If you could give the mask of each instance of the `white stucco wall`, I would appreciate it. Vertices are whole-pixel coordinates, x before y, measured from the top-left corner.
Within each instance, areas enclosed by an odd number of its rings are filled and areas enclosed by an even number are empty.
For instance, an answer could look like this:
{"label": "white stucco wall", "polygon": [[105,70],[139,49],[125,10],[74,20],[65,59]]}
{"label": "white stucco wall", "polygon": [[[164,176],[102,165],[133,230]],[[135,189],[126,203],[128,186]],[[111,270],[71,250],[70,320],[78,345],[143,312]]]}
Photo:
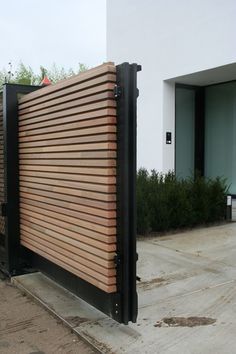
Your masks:
{"label": "white stucco wall", "polygon": [[[138,102],[138,165],[163,171],[174,168],[174,117],[175,107],[174,90],[175,84],[163,81],[171,78],[236,62],[236,0],[230,0],[115,0],[107,0],[107,60],[113,61],[117,64],[125,61],[136,62],[142,65],[142,72],[138,74],[138,83],[140,91],[140,96]],[[172,145],[165,145],[165,131],[171,131],[173,135]]]}

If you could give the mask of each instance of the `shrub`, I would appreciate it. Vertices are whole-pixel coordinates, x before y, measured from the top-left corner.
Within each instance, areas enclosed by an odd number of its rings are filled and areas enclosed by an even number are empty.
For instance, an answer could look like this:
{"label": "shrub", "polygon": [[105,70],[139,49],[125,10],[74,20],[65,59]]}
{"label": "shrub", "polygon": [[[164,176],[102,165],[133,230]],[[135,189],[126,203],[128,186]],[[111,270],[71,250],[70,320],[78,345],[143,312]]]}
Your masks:
{"label": "shrub", "polygon": [[224,219],[225,215],[227,189],[225,180],[219,178],[213,179],[208,179],[199,176],[195,178],[182,179],[178,179],[172,171],[166,174],[159,173],[154,170],[149,173],[145,168],[140,168],[137,174],[137,228],[138,234],[145,234],[154,231],[166,231],[172,229],[195,226],[201,224],[219,221]]}
{"label": "shrub", "polygon": [[137,174],[137,196],[136,194],[137,202],[137,230],[138,228],[140,234],[146,233],[149,232],[150,224],[150,213],[148,207],[149,198],[144,198],[150,194],[149,189],[150,189],[149,180],[149,176],[147,170],[140,168]]}

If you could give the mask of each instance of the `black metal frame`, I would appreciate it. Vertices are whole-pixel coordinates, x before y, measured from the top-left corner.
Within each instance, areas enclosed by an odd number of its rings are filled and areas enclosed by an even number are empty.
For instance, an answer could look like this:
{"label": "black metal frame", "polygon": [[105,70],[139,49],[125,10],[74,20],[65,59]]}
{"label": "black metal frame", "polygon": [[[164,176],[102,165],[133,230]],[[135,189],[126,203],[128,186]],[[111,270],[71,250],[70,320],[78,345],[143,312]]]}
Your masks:
{"label": "black metal frame", "polygon": [[26,94],[41,88],[38,86],[34,86],[11,84],[3,84],[3,118],[4,162],[4,170],[5,206],[5,241],[4,250],[0,256],[2,261],[0,262],[2,270],[9,275],[14,275],[20,272],[20,246],[19,223],[19,168],[18,145],[18,94]]}
{"label": "black metal frame", "polygon": [[126,324],[130,321],[136,322],[137,314],[136,269],[137,256],[136,249],[136,117],[136,104],[138,95],[137,82],[137,72],[142,68],[136,64],[123,63],[117,66],[117,81],[114,92],[114,96],[117,100],[117,253],[115,259],[117,270],[117,292],[109,294],[101,290],[41,256],[20,245],[19,218],[19,180],[18,135],[18,94],[31,92],[40,88],[36,86],[27,86],[7,84],[4,87],[4,109],[5,175],[5,181],[7,209],[6,218],[6,263],[4,269],[10,276],[39,270],[70,290],[89,303],[119,322]]}
{"label": "black metal frame", "polygon": [[195,176],[197,175],[204,176],[205,168],[205,88],[203,87],[198,86],[195,90],[195,147],[194,158]]}
{"label": "black metal frame", "polygon": [[117,66],[117,140],[118,144],[117,157],[117,231],[118,235],[117,254],[118,291],[121,297],[121,314],[122,322],[126,324],[130,321],[136,322],[137,316],[136,270],[137,255],[136,248],[136,128],[137,124],[136,109],[138,93],[137,84],[137,72],[141,70],[141,65],[124,63]]}
{"label": "black metal frame", "polygon": [[[205,87],[201,86],[196,86],[176,83],[175,88],[181,88],[188,89],[194,91],[195,99],[194,97],[195,105],[194,124],[195,128],[194,135],[194,173],[195,177],[200,175],[204,177],[205,153]],[[175,171],[176,169],[176,137],[175,139]],[[176,107],[175,109],[175,138],[176,136]]]}
{"label": "black metal frame", "polygon": [[115,320],[122,323],[122,319],[118,310],[120,307],[120,297],[119,293],[112,293],[110,294],[103,291],[54,263],[39,255],[25,247],[21,246],[21,255],[24,260],[23,266],[21,269],[21,273],[30,273],[40,271],[52,279],[56,282],[72,292],[82,299],[102,312],[113,318]]}

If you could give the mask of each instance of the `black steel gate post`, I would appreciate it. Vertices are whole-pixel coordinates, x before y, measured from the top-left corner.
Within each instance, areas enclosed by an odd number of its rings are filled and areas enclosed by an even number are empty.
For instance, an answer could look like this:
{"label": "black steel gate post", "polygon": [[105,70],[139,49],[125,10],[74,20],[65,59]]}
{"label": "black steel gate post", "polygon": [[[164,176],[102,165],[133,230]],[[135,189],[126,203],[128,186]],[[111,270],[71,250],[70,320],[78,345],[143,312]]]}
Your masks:
{"label": "black steel gate post", "polygon": [[4,152],[4,177],[5,199],[5,258],[4,271],[10,275],[15,275],[19,271],[20,263],[20,257],[19,250],[20,246],[19,223],[19,169],[18,142],[18,99],[20,94],[26,94],[40,88],[39,86],[34,86],[11,84],[5,84],[3,87],[3,130]]}
{"label": "black steel gate post", "polygon": [[136,322],[137,314],[136,270],[137,255],[136,248],[136,127],[137,123],[136,110],[138,93],[137,84],[137,72],[141,70],[141,65],[124,63],[117,66],[117,85],[115,89],[115,95],[117,99],[117,261],[117,284],[120,295],[120,307],[121,311],[120,315],[121,321],[126,324],[130,321]]}

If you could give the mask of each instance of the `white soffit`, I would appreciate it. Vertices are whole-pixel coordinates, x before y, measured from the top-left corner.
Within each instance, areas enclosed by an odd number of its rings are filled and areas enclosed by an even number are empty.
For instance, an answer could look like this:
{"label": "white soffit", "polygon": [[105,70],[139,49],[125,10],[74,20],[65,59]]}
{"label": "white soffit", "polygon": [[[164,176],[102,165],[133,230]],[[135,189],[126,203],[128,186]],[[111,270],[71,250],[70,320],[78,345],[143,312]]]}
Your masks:
{"label": "white soffit", "polygon": [[164,81],[178,83],[190,85],[196,85],[203,86],[229,81],[236,80],[236,63],[232,63],[226,65],[217,67],[210,69],[197,72],[185,75],[172,78],[166,80]]}

